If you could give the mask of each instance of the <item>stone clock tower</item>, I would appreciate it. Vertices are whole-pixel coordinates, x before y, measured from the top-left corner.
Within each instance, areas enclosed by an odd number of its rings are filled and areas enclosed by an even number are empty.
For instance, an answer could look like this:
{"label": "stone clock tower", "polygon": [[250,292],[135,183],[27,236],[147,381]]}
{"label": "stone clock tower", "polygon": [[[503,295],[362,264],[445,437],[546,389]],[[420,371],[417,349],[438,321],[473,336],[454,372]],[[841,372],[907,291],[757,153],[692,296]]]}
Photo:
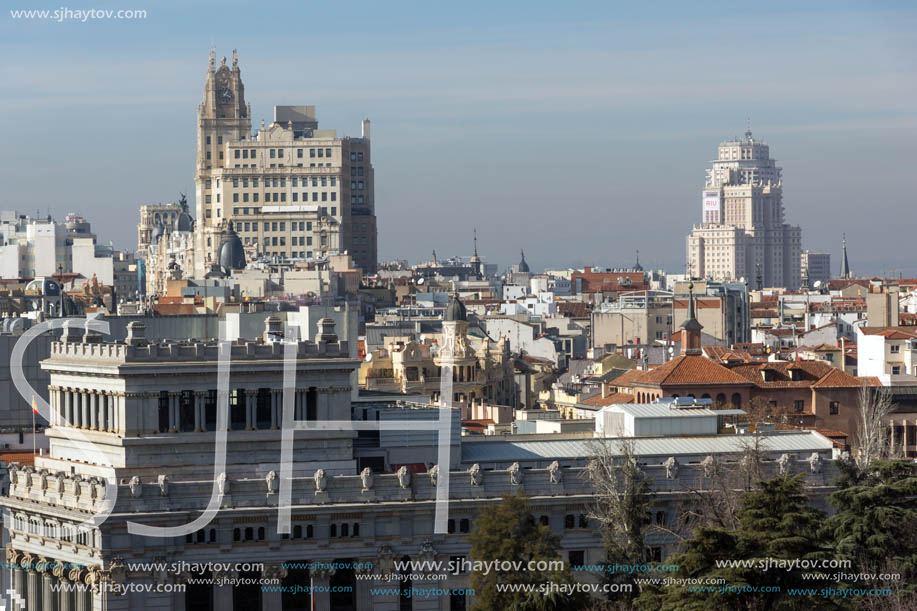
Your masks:
{"label": "stone clock tower", "polygon": [[216,260],[220,234],[224,220],[221,207],[215,199],[219,190],[213,182],[220,180],[221,169],[227,167],[226,158],[229,143],[247,139],[251,133],[250,106],[246,105],[237,54],[233,49],[231,67],[227,66],[226,57],[222,58],[220,66],[216,66],[214,53],[211,49],[203,94],[203,100],[198,109],[196,184],[196,209],[195,244],[196,248],[195,269],[197,277],[202,277]]}

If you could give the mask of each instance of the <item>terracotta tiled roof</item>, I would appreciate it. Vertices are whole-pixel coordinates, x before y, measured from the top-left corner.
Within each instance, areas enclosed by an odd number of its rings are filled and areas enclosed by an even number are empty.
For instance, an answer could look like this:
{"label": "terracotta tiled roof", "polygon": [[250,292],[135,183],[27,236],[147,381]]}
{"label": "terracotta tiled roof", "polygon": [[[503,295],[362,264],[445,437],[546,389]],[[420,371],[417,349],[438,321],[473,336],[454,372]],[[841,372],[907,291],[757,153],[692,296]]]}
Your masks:
{"label": "terracotta tiled roof", "polygon": [[575,318],[584,318],[589,316],[589,314],[592,310],[592,304],[581,302],[557,302],[557,312],[562,315]]}
{"label": "terracotta tiled roof", "polygon": [[615,393],[604,396],[604,399],[600,394],[581,401],[583,405],[595,407],[601,407],[618,404],[628,404],[634,402],[634,396],[626,393]]}
{"label": "terracotta tiled roof", "polygon": [[633,383],[642,379],[644,375],[648,374],[650,372],[643,370],[633,369],[627,371],[612,381],[614,386],[623,387],[630,387]]}
{"label": "terracotta tiled roof", "polygon": [[896,327],[860,327],[861,332],[865,335],[879,335],[884,337],[887,339],[893,339],[897,340],[904,339],[913,339],[917,338],[917,332],[906,328]]}
{"label": "terracotta tiled roof", "polygon": [[689,355],[682,355],[649,371],[636,382],[640,384],[653,385],[736,385],[748,385],[749,381],[725,367],[703,356]]}
{"label": "terracotta tiled roof", "polygon": [[8,464],[15,462],[25,465],[34,465],[34,454],[30,452],[7,452],[5,453],[0,453],[0,460]]}
{"label": "terracotta tiled roof", "polygon": [[813,384],[813,387],[822,388],[860,387],[866,384],[865,380],[853,376],[835,368]]}

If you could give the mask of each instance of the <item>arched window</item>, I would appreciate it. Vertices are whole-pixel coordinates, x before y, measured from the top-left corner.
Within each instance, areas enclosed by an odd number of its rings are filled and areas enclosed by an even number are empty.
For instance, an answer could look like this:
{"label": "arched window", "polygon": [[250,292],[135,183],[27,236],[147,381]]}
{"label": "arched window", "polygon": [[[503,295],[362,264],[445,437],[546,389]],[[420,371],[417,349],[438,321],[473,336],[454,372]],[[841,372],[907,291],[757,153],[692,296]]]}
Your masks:
{"label": "arched window", "polygon": [[655,516],[655,520],[657,525],[665,525],[666,521],[666,519],[665,512],[661,511],[657,511]]}
{"label": "arched window", "polygon": [[330,527],[330,537],[333,538],[337,537],[337,525],[335,524],[331,524]]}
{"label": "arched window", "polygon": [[716,397],[716,402],[717,406],[721,407],[725,406],[727,402],[726,395],[723,393],[719,393]]}
{"label": "arched window", "polygon": [[451,534],[455,532],[455,520],[450,518],[447,522],[447,532]]}
{"label": "arched window", "polygon": [[544,515],[540,516],[539,521],[540,524],[545,526],[549,526],[549,518],[547,515]]}
{"label": "arched window", "polygon": [[250,541],[254,539],[254,531],[252,527],[246,527],[244,533],[244,537],[246,541]]}
{"label": "arched window", "polygon": [[306,530],[306,538],[312,538],[313,536],[313,526],[311,525],[307,525]]}
{"label": "arched window", "polygon": [[742,398],[740,393],[734,393],[732,396],[731,402],[734,408],[741,408],[742,402]]}
{"label": "arched window", "polygon": [[257,536],[258,540],[264,540],[265,538],[265,528],[263,527],[259,527],[257,532]]}
{"label": "arched window", "polygon": [[354,523],[353,525],[352,532],[352,536],[355,537],[359,536],[359,523]]}
{"label": "arched window", "polygon": [[216,541],[216,529],[210,529],[209,532],[209,543],[215,543]]}
{"label": "arched window", "polygon": [[206,538],[206,532],[203,530],[199,530],[196,534],[196,542],[199,543],[204,543]]}
{"label": "arched window", "polygon": [[460,520],[459,528],[460,532],[464,533],[468,533],[470,530],[470,521],[466,518]]}
{"label": "arched window", "polygon": [[300,525],[296,525],[293,529],[293,538],[298,539],[302,537],[302,528]]}
{"label": "arched window", "polygon": [[571,514],[567,514],[564,519],[564,529],[571,529],[575,527],[575,517]]}
{"label": "arched window", "polygon": [[585,514],[580,514],[579,517],[579,527],[582,528],[588,528],[588,522],[587,518]]}
{"label": "arched window", "polygon": [[241,541],[241,532],[239,528],[234,528],[233,533],[233,541],[236,542]]}
{"label": "arched window", "polygon": [[340,529],[340,536],[343,537],[348,537],[349,535],[349,525],[346,523],[342,523]]}

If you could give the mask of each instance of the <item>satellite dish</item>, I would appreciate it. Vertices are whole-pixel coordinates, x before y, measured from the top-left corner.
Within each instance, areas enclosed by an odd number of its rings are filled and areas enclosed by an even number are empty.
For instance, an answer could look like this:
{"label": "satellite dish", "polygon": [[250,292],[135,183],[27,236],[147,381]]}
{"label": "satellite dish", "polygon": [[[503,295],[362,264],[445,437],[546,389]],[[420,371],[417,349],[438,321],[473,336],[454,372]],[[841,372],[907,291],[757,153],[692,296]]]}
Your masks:
{"label": "satellite dish", "polygon": [[419,337],[421,343],[425,342],[426,337],[425,334],[421,334]]}
{"label": "satellite dish", "polygon": [[820,280],[818,280],[814,282],[813,287],[817,289],[820,288],[823,284],[824,283]]}
{"label": "satellite dish", "polygon": [[744,283],[746,283],[746,278],[744,276],[739,279],[739,282]]}
{"label": "satellite dish", "polygon": [[372,353],[370,352],[368,353],[367,353],[365,357],[365,361],[368,362],[372,361]]}
{"label": "satellite dish", "polygon": [[417,281],[416,284],[421,285],[425,283],[425,279],[424,277],[420,277]]}

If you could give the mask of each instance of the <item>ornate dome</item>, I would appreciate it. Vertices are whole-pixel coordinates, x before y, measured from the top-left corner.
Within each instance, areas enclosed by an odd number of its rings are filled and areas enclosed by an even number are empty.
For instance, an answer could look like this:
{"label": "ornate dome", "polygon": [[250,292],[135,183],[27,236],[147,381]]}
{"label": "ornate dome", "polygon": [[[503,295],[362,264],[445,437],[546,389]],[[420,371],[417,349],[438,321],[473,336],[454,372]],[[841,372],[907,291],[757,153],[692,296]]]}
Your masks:
{"label": "ornate dome", "polygon": [[180,203],[182,210],[178,217],[176,226],[178,231],[187,231],[189,232],[193,230],[193,220],[188,211],[188,207],[186,198],[184,194],[181,194]]}
{"label": "ornate dome", "polygon": [[444,317],[444,321],[467,321],[466,309],[463,303],[459,299],[457,294],[453,293],[445,311]]}
{"label": "ornate dome", "polygon": [[246,262],[243,245],[241,240],[234,230],[232,221],[229,221],[228,228],[222,233],[219,251],[219,265],[228,276],[232,270],[239,270],[245,268]]}

